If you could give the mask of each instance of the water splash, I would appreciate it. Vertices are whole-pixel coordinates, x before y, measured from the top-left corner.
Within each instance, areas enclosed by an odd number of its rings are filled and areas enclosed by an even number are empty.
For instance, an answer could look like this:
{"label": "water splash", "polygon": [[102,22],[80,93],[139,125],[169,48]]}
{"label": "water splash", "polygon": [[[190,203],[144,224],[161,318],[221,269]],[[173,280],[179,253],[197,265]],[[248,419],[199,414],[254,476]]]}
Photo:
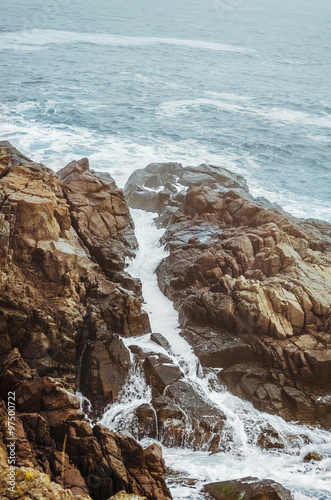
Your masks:
{"label": "water splash", "polygon": [[120,393],[118,398],[118,402],[107,406],[103,415],[99,423],[114,431],[129,430],[136,434],[137,430],[137,420],[135,417],[135,410],[143,404],[150,404],[152,397],[151,387],[147,385],[139,364],[133,363],[127,380]]}

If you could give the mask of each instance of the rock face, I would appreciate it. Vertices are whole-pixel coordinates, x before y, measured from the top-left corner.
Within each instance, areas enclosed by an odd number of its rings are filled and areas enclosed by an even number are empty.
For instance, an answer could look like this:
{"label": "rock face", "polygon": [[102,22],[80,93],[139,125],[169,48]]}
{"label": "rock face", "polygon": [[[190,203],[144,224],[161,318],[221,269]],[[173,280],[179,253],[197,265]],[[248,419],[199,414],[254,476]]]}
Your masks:
{"label": "rock face", "polygon": [[142,309],[141,284],[125,273],[125,258],[133,254],[137,245],[133,231],[133,224],[123,195],[111,178],[91,172],[86,159],[71,163],[57,175],[42,165],[30,161],[8,143],[0,143],[0,396],[0,464],[8,463],[8,450],[3,444],[10,437],[7,420],[8,392],[14,393],[16,412],[16,467],[33,469],[33,473],[22,469],[22,489],[27,475],[36,473],[39,479],[43,473],[64,487],[63,492],[51,483],[46,487],[50,498],[81,498],[106,499],[122,490],[154,500],[172,498],[164,480],[164,465],[160,457],[154,460],[129,434],[116,434],[99,425],[91,427],[80,407],[80,401],[73,391],[78,389],[91,400],[94,414],[100,414],[106,405],[116,400],[131,367],[130,354],[120,337],[141,334],[150,331],[148,316]]}
{"label": "rock face", "polygon": [[158,222],[167,228],[163,239],[170,253],[157,270],[160,289],[173,301],[178,311],[183,334],[192,345],[203,366],[221,368],[220,381],[239,397],[250,400],[259,409],[303,422],[331,427],[329,394],[331,386],[331,321],[330,317],[331,291],[331,227],[327,222],[296,220],[265,200],[252,198],[243,179],[223,169],[205,165],[184,168],[177,164],[153,164],[141,171],[135,172],[126,185],[125,192],[133,206],[141,207],[145,206],[160,213]]}
{"label": "rock face", "polygon": [[132,257],[137,246],[137,242],[134,233],[134,227],[123,192],[116,188],[115,181],[108,174],[97,174],[90,172],[88,160],[84,159],[77,162],[72,162],[57,173],[63,184],[63,192],[69,205],[72,223],[81,240],[98,262],[103,270],[112,278],[115,271],[123,271],[125,266],[125,257]]}

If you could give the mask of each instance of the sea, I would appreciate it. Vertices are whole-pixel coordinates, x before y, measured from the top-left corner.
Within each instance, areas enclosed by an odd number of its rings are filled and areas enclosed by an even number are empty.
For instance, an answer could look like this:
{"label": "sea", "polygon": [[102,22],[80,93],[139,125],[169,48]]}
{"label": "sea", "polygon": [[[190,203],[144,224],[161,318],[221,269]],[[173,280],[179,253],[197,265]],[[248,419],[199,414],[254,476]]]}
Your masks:
{"label": "sea", "polygon": [[[109,172],[121,188],[133,171],[152,162],[179,162],[185,165],[214,164],[245,176],[253,196],[264,196],[297,217],[331,220],[331,0],[134,0],[0,0],[0,140],[8,140],[25,155],[57,171],[76,158],[88,157],[91,168]],[[155,326],[171,339],[175,360],[182,366],[182,352],[186,353],[187,377],[227,414],[232,444],[226,452],[211,455],[202,450],[193,452],[190,448],[164,448],[165,464],[174,472],[169,482],[174,499],[201,499],[201,487],[207,482],[249,476],[274,478],[291,489],[296,500],[331,500],[331,434],[322,429],[303,427],[260,413],[226,392],[214,393],[206,376],[196,377],[194,354],[178,335],[177,316],[170,303],[157,292],[154,270],[165,253],[158,243],[160,234],[149,215],[133,211],[142,249],[135,261],[130,264],[132,272],[143,279],[147,309]],[[122,428],[136,404],[151,397],[137,372],[130,381],[116,410],[105,414],[102,421],[111,428]],[[286,445],[284,450],[262,451],[257,448],[253,430],[268,422],[281,433]],[[304,453],[318,451],[324,458],[319,462],[303,462]],[[132,391],[134,384],[147,390]],[[152,252],[159,260],[146,258]],[[150,341],[136,338],[137,344]]]}

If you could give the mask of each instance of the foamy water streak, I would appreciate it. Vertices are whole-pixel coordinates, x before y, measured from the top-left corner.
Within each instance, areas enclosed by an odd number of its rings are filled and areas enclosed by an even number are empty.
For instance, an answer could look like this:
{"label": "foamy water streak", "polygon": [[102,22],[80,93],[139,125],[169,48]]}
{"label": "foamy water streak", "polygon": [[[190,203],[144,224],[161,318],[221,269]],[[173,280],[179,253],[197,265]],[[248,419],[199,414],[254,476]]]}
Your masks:
{"label": "foamy water streak", "polygon": [[[205,497],[200,493],[203,483],[253,476],[260,479],[269,478],[279,482],[294,492],[294,500],[330,500],[331,482],[331,432],[286,422],[279,417],[259,412],[249,403],[241,400],[218,386],[215,372],[211,371],[204,377],[197,371],[198,361],[191,347],[179,334],[177,315],[171,303],[158,289],[155,270],[159,262],[166,254],[158,241],[164,232],[153,224],[153,214],[138,210],[132,210],[140,249],[135,260],[129,265],[129,272],[142,279],[144,296],[146,301],[145,308],[149,314],[153,330],[162,333],[171,345],[171,358],[186,370],[186,377],[206,400],[215,404],[225,413],[227,419],[223,437],[225,444],[223,452],[212,455],[206,452],[180,448],[164,448],[163,452],[167,466],[180,474],[180,481],[168,480],[174,499],[201,500]],[[102,419],[102,423],[113,429],[122,429],[132,421],[134,411],[140,404],[150,401],[151,394],[140,371],[133,379],[132,374],[123,390],[119,403],[109,408]],[[257,444],[258,436],[270,424],[277,432],[284,443],[284,450],[262,450]],[[151,351],[167,353],[160,346],[150,341],[150,334],[124,340],[127,346],[134,344]],[[322,461],[305,463],[303,459],[306,454],[314,451],[322,456]],[[195,479],[196,483],[189,481],[190,485],[185,483],[185,479]],[[145,438],[142,443],[146,445],[152,441]]]}
{"label": "foamy water streak", "polygon": [[[187,375],[192,377],[196,375],[199,364],[193,352],[192,348],[179,334],[178,316],[171,302],[162,293],[159,289],[155,272],[158,265],[167,254],[159,242],[164,230],[162,229],[157,229],[153,221],[157,214],[138,210],[131,210],[132,215],[135,223],[136,234],[139,244],[139,249],[135,258],[130,264],[127,271],[133,276],[141,279],[143,288],[143,294],[146,304],[145,308],[149,316],[153,332],[158,332],[165,336],[171,345],[172,353],[176,356],[177,360]],[[152,348],[155,352],[155,342],[149,342],[147,336],[142,339],[138,338],[134,340],[138,345]],[[132,339],[126,339],[127,344],[132,343]]]}
{"label": "foamy water streak", "polygon": [[[203,97],[195,99],[167,101],[160,104],[157,112],[162,116],[174,117],[181,114],[189,114],[193,109],[197,110],[204,106],[208,106],[218,110],[227,111],[232,113],[236,113],[259,116],[273,123],[278,126],[284,125],[315,126],[323,128],[331,128],[331,117],[326,114],[321,115],[311,114],[301,111],[291,109],[272,107],[263,107],[256,105],[252,106],[252,99],[236,96],[232,94],[216,94],[217,99]],[[207,91],[208,95],[214,94]]]}
{"label": "foamy water streak", "polygon": [[254,53],[254,50],[243,47],[222,44],[200,40],[189,40],[185,39],[169,38],[130,36],[124,36],[115,34],[97,33],[85,33],[47,29],[38,29],[34,29],[0,34],[0,50],[36,50],[36,46],[41,48],[51,44],[70,44],[79,43],[99,45],[135,47],[160,44],[177,46],[216,51],[220,51],[244,53]]}

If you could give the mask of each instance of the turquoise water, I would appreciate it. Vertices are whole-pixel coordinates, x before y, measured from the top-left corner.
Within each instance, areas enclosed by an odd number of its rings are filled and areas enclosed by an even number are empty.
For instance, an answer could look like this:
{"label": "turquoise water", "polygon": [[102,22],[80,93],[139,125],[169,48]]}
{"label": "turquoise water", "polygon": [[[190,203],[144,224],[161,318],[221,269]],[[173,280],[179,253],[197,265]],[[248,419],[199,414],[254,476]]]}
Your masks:
{"label": "turquoise water", "polygon": [[330,159],[331,103],[330,92],[331,70],[331,3],[327,0],[199,0],[137,1],[129,0],[66,1],[2,0],[0,20],[0,51],[1,73],[0,102],[0,137],[11,141],[28,155],[56,169],[72,159],[88,155],[93,167],[109,170],[121,186],[132,171],[154,161],[179,161],[185,164],[210,163],[219,164],[246,176],[253,194],[266,196],[296,215],[331,220],[331,165]]}

